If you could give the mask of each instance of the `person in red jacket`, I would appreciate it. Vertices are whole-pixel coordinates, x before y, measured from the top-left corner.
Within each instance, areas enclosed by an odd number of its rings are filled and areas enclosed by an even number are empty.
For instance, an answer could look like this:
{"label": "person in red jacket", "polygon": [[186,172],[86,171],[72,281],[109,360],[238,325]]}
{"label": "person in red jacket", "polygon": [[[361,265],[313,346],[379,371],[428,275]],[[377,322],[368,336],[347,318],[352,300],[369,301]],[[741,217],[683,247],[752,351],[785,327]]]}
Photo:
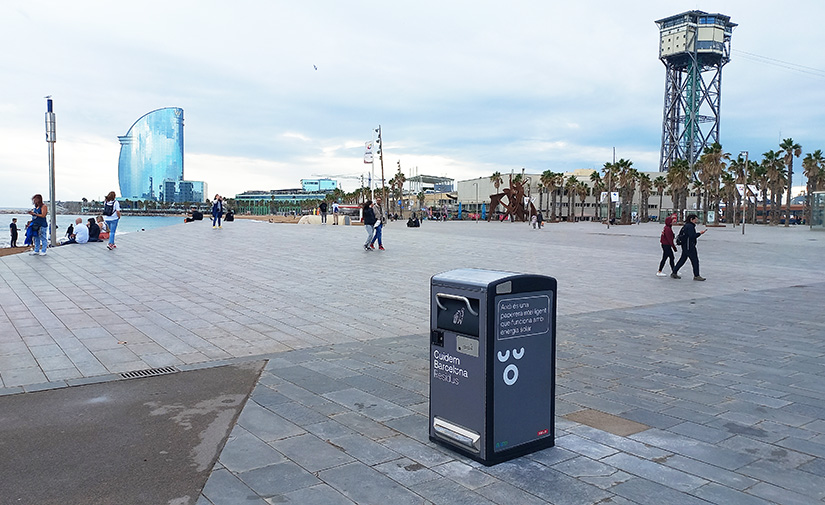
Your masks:
{"label": "person in red jacket", "polygon": [[665,220],[665,225],[661,233],[660,241],[662,249],[662,258],[660,262],[658,271],[656,275],[660,277],[665,277],[668,275],[661,271],[668,259],[672,272],[675,272],[674,257],[674,251],[678,251],[674,242],[674,233],[672,229],[672,225],[675,219],[673,216],[668,216]]}

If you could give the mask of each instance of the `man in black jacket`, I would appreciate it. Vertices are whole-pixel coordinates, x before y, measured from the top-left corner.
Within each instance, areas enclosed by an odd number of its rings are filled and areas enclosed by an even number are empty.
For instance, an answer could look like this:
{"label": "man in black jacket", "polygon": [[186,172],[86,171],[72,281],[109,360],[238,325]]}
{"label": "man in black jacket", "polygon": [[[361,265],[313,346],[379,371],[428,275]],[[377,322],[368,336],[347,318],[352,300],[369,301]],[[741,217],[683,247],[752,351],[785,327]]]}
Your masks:
{"label": "man in black jacket", "polygon": [[699,262],[697,250],[697,240],[706,230],[699,232],[696,231],[696,224],[699,218],[694,213],[687,216],[686,222],[679,234],[684,236],[681,246],[682,250],[680,258],[676,264],[671,277],[677,279],[681,278],[678,274],[679,270],[685,263],[689,258],[692,265],[695,281],[703,281],[706,279],[700,276],[699,269]]}

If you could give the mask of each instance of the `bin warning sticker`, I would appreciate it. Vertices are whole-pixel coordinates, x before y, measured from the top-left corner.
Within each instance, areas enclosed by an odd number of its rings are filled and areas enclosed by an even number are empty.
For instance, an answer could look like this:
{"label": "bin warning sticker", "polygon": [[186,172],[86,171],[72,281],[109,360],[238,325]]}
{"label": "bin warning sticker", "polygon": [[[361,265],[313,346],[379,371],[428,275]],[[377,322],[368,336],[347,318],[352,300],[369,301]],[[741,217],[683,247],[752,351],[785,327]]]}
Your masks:
{"label": "bin warning sticker", "polygon": [[497,338],[501,340],[524,337],[548,333],[550,328],[550,318],[551,300],[549,295],[538,295],[525,297],[499,299],[496,308],[497,319],[496,324]]}

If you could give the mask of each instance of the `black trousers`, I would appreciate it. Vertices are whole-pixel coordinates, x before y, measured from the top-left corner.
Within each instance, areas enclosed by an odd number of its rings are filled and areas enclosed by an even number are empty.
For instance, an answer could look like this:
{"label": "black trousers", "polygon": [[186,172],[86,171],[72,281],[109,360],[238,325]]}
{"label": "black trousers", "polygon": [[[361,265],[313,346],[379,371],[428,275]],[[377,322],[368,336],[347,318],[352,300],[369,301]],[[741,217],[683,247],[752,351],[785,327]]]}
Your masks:
{"label": "black trousers", "polygon": [[674,256],[672,247],[669,245],[661,244],[663,252],[662,258],[660,262],[658,270],[661,272],[667,260],[669,260],[670,267],[672,272],[675,272],[674,261]]}
{"label": "black trousers", "polygon": [[692,265],[694,277],[699,276],[699,264],[698,253],[696,247],[688,249],[687,247],[683,246],[682,251],[680,258],[676,264],[675,267],[674,273],[678,273],[678,271],[685,263],[689,258]]}

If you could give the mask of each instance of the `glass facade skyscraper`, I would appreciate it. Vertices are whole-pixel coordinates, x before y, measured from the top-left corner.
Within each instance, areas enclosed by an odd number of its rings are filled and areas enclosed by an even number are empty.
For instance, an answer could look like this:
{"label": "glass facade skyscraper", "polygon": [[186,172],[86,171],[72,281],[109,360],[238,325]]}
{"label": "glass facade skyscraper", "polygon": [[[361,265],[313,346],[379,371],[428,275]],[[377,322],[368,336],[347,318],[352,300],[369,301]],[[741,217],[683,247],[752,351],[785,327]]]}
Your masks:
{"label": "glass facade skyscraper", "polygon": [[183,108],[168,107],[155,110],[144,115],[131,126],[126,135],[118,137],[121,147],[118,170],[121,198],[162,201],[174,201],[174,198],[164,197],[164,180],[183,181]]}

